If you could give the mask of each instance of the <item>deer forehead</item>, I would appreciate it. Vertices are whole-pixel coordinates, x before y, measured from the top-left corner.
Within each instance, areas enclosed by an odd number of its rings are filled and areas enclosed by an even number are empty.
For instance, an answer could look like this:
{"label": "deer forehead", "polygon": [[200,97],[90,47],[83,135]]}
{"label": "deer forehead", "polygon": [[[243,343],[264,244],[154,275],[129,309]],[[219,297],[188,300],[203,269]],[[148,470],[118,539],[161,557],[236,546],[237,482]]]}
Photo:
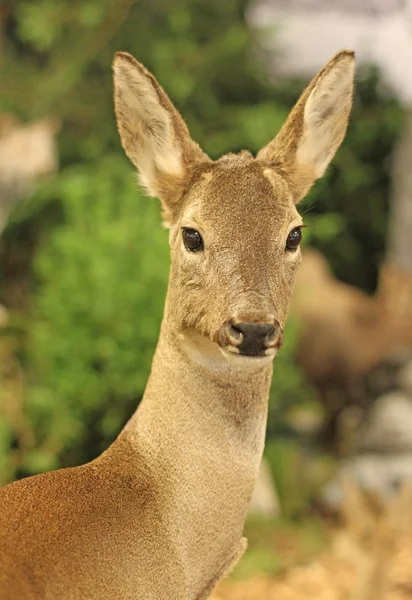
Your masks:
{"label": "deer forehead", "polygon": [[291,193],[286,182],[276,170],[266,164],[251,157],[246,159],[243,154],[226,156],[214,163],[208,165],[205,171],[200,174],[188,194],[182,216],[182,220],[186,226],[198,227],[204,231],[219,234],[232,235],[238,238],[240,234],[251,236],[261,235],[265,230],[269,230],[272,238],[279,234],[284,235],[284,230],[291,226],[300,224],[301,219],[295,207]]}

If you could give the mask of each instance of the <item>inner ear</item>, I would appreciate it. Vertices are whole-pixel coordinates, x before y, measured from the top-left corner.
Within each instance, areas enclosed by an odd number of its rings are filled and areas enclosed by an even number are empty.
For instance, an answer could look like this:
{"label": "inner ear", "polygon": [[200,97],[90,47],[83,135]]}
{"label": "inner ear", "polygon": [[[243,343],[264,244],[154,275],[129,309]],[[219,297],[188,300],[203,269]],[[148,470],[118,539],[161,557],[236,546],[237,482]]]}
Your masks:
{"label": "inner ear", "polygon": [[340,60],[336,66],[325,71],[309,95],[304,110],[304,132],[298,147],[297,162],[301,164],[312,164],[315,170],[315,177],[318,178],[322,176],[343,139],[346,131],[350,109],[352,104],[354,65],[353,56],[345,56],[346,60]]}
{"label": "inner ear", "polygon": [[117,122],[122,144],[127,155],[139,171],[140,181],[149,195],[159,197],[163,204],[165,217],[169,220],[189,181],[196,164],[210,160],[191,138],[185,123],[160,85],[149,71],[128,53],[117,53],[114,62],[114,91]]}

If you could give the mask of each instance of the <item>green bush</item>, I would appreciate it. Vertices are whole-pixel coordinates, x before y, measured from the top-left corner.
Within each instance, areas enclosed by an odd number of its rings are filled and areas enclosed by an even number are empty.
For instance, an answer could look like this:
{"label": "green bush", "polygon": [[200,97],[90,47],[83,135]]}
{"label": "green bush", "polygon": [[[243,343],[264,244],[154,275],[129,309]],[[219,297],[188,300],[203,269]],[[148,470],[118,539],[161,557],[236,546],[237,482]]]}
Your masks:
{"label": "green bush", "polygon": [[[99,165],[77,166],[65,169],[50,192],[57,194],[63,205],[65,223],[53,229],[38,251],[35,266],[40,283],[35,299],[27,351],[29,384],[27,398],[27,410],[37,437],[36,448],[43,447],[42,458],[55,462],[56,450],[64,462],[83,461],[100,452],[118,432],[142,396],[148,375],[162,316],[168,269],[168,250],[167,233],[161,225],[158,201],[144,197],[138,193],[131,169],[122,157],[107,156]],[[30,454],[21,467],[26,471],[37,470]]]}

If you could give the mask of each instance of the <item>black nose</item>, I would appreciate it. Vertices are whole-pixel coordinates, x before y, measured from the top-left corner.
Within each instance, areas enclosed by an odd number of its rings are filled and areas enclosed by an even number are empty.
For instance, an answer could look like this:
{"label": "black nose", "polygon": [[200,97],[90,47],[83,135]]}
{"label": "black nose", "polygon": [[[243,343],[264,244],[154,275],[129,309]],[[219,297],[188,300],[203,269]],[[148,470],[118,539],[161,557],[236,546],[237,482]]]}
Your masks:
{"label": "black nose", "polygon": [[280,328],[277,324],[246,322],[235,323],[229,325],[231,338],[236,341],[236,344],[241,354],[256,356],[264,354],[266,349],[274,346],[274,343],[279,334]]}

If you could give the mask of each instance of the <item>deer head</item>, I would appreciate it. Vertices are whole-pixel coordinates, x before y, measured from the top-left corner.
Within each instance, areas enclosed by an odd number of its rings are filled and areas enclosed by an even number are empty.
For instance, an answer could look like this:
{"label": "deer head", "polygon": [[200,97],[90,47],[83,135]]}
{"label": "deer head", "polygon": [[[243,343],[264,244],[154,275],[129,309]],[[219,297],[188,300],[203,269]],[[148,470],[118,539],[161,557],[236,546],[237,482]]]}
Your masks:
{"label": "deer head", "polygon": [[160,197],[164,218],[170,227],[171,268],[165,318],[169,332],[188,346],[217,357],[221,353],[234,364],[261,364],[271,361],[281,344],[296,272],[301,260],[300,244],[302,220],[296,208],[315,180],[321,176],[341,143],[346,130],[352,101],[354,68],[354,52],[342,51],[329,61],[304,92],[276,137],[254,157],[247,152],[226,155],[213,162],[191,138],[185,123],[155,78],[129,54],[117,53],[114,63],[115,104],[118,127],[125,152],[139,171],[141,183],[150,195]]}

